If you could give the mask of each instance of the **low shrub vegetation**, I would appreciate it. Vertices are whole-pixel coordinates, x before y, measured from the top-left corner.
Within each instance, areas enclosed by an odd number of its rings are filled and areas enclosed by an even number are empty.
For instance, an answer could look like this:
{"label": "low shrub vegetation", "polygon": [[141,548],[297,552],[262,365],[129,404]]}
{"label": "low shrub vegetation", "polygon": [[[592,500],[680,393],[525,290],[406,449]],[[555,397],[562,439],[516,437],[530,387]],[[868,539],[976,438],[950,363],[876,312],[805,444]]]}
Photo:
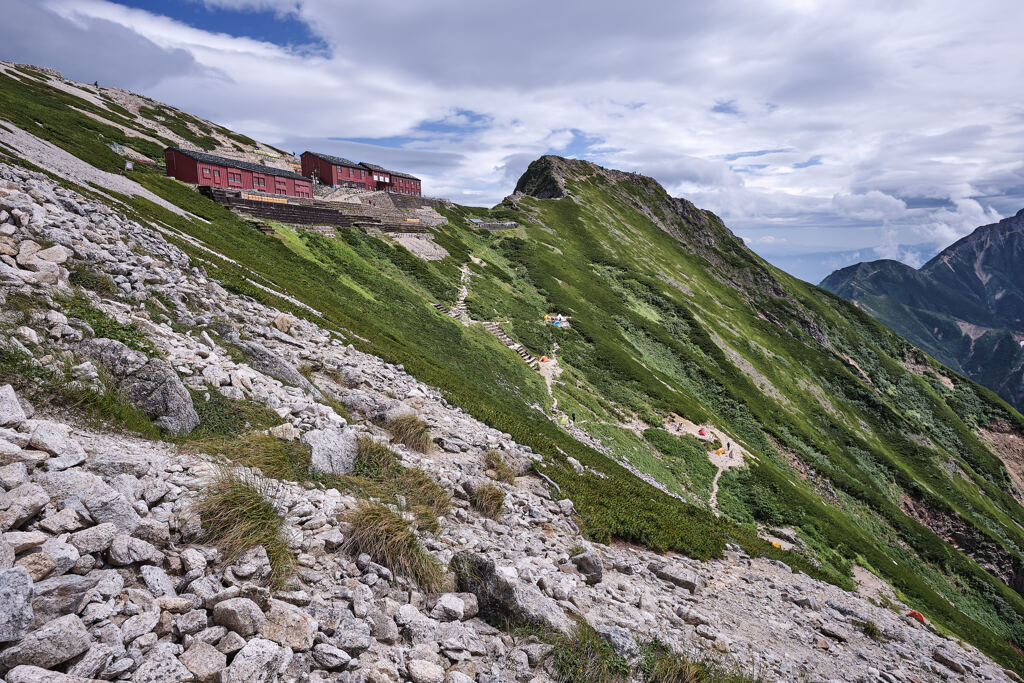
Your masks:
{"label": "low shrub vegetation", "polygon": [[423,590],[434,591],[440,588],[444,580],[443,566],[425,550],[408,522],[398,513],[380,502],[363,501],[344,518],[350,526],[346,541],[346,549],[353,554],[367,553],[375,561],[387,567],[397,574],[407,577]]}
{"label": "low shrub vegetation", "polygon": [[284,521],[272,502],[276,492],[268,480],[251,475],[224,470],[212,481],[196,504],[207,539],[220,547],[228,563],[252,547],[263,546],[270,560],[273,571],[272,584],[278,587],[282,586],[293,570],[294,559],[284,534]]}

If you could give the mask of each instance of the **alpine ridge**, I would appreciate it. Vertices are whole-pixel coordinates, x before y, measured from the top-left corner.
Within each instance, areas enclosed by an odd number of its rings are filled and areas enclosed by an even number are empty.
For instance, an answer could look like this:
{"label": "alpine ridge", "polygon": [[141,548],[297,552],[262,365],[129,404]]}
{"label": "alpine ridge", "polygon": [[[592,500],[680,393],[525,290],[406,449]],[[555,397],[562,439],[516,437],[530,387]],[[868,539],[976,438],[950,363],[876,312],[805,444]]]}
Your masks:
{"label": "alpine ridge", "polygon": [[224,205],[165,174],[162,147],[184,145],[290,161],[288,154],[150,99],[66,80],[54,72],[0,62],[0,594],[0,674],[10,683],[105,680],[298,681],[458,683],[671,681],[686,671],[701,681],[1012,681],[1024,671],[1024,416],[840,297],[788,276],[753,254],[714,214],[669,194],[652,178],[549,155],[532,162],[507,199],[489,209],[445,201],[319,191],[310,203],[418,220],[419,232],[389,233],[369,225],[300,226]]}
{"label": "alpine ridge", "polygon": [[833,273],[821,283],[822,287],[852,302],[942,362],[993,390],[1018,409],[1024,408],[1024,268],[1024,213],[1023,209],[1014,216],[980,228],[945,249],[918,270],[894,261],[879,261],[857,264]]}

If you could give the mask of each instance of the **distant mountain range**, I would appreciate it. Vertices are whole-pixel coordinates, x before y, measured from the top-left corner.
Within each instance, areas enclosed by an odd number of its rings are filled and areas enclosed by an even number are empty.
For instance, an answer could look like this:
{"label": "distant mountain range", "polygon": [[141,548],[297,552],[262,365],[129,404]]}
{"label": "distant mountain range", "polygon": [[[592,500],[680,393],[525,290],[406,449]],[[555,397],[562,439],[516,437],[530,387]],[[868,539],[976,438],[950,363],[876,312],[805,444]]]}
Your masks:
{"label": "distant mountain range", "polygon": [[857,264],[834,272],[821,282],[820,286],[850,301],[942,362],[995,391],[1019,410],[1024,410],[1024,209],[1014,216],[982,227],[945,249],[918,270],[890,259]]}

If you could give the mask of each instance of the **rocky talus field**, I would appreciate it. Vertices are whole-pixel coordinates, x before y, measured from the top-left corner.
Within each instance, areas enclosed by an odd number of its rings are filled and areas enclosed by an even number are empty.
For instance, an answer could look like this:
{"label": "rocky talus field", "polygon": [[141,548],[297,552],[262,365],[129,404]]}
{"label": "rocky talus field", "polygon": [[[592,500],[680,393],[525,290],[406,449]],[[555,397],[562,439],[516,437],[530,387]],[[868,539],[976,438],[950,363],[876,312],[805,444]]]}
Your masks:
{"label": "rocky talus field", "polygon": [[[319,326],[226,291],[159,234],[38,174],[0,164],[0,292],[5,354],[34,369],[39,382],[67,382],[61,391],[96,397],[104,380],[170,434],[196,431],[207,404],[232,402],[279,419],[242,448],[254,452],[268,441],[307,445],[312,481],[275,480],[224,455],[232,440],[157,441],[107,429],[73,410],[34,404],[7,384],[0,386],[0,528],[0,666],[8,683],[102,680],[163,681],[413,681],[417,683],[561,680],[583,652],[596,648],[609,666],[640,681],[643,669],[678,653],[753,680],[880,681],[1011,680],[1011,674],[961,642],[866,598],[731,547],[722,559],[703,562],[619,543],[592,544],[580,535],[571,500],[561,498],[530,466],[541,456],[467,415],[398,367],[356,350]],[[378,563],[389,554],[354,542],[371,498],[328,483],[359,468],[368,441],[394,457],[393,467],[421,471],[440,488],[434,528],[420,528],[413,542],[440,574],[393,570]],[[263,544],[239,550],[212,538],[202,519],[215,493],[228,485],[263,493],[280,520],[273,556]],[[429,434],[428,444],[403,445],[388,428],[410,415],[420,419]],[[85,271],[136,303],[127,305],[68,284]],[[413,521],[412,489],[398,493],[383,512]],[[479,510],[480,492],[490,486],[500,491],[498,509]],[[128,342],[101,336],[100,324]],[[146,302],[159,302],[159,314],[149,314]]]}
{"label": "rocky talus field", "polygon": [[[293,156],[214,123],[129,92],[69,81],[53,70],[0,62],[0,680],[5,681],[302,681],[644,683],[748,683],[752,681],[1016,681],[1024,668],[1024,416],[997,396],[905,340],[853,304],[774,268],[748,249],[714,214],[668,194],[653,178],[550,155],[532,162],[510,195],[492,209],[410,197],[387,199],[396,217],[418,219],[426,231],[393,236],[366,226],[307,226],[234,212],[164,173],[163,147],[182,146],[287,166]],[[321,189],[317,196],[371,204],[382,197],[336,196]]]}

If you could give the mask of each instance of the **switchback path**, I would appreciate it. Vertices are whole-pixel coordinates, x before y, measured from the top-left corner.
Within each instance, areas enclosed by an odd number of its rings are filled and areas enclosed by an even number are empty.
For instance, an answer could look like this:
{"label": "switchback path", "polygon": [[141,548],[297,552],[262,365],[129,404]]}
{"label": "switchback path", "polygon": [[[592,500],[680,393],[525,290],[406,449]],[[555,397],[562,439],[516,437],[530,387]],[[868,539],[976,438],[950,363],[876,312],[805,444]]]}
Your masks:
{"label": "switchback path", "polygon": [[[711,442],[718,440],[724,450],[721,455],[708,451],[708,458],[717,470],[712,482],[712,490],[709,502],[711,508],[716,516],[721,516],[718,509],[717,498],[720,478],[723,472],[729,469],[743,466],[745,459],[750,453],[730,436],[710,425],[699,425],[674,414],[665,420],[665,429],[674,434],[688,434],[702,441]],[[702,436],[699,431],[703,428],[706,434]]]}

